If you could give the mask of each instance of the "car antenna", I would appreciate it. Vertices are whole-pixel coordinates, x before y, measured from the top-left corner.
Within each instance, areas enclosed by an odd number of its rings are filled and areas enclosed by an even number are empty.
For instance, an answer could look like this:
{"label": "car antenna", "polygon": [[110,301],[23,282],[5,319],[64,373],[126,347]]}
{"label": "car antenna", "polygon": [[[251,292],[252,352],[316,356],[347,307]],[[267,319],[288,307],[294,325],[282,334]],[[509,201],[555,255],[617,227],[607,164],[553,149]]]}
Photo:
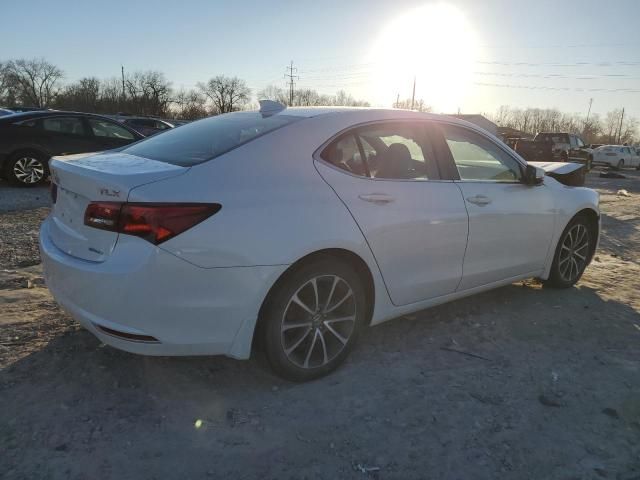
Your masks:
{"label": "car antenna", "polygon": [[271,100],[259,100],[260,110],[259,110],[263,117],[267,117],[278,113],[286,109],[285,105],[279,102]]}

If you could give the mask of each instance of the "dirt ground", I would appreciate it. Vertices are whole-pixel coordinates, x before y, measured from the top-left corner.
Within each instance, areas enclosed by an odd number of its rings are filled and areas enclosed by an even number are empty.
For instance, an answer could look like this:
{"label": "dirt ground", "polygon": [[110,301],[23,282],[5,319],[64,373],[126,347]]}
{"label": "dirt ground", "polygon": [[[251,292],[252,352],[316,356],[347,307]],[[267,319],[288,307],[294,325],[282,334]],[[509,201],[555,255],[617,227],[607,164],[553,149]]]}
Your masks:
{"label": "dirt ground", "polygon": [[[290,479],[640,479],[640,174],[627,170],[628,179],[604,180],[591,173],[587,182],[602,193],[603,233],[599,251],[578,287],[563,291],[544,289],[531,280],[398,319],[368,330],[346,364],[329,377],[307,384],[290,384],[275,378],[258,358],[244,362],[221,358],[160,358],[135,356],[105,346],[58,309],[42,283],[36,243],[38,225],[47,212],[46,207],[0,214],[0,477],[10,479],[157,479],[169,478]],[[615,195],[622,188],[632,196]],[[0,204],[6,190],[0,184]]]}

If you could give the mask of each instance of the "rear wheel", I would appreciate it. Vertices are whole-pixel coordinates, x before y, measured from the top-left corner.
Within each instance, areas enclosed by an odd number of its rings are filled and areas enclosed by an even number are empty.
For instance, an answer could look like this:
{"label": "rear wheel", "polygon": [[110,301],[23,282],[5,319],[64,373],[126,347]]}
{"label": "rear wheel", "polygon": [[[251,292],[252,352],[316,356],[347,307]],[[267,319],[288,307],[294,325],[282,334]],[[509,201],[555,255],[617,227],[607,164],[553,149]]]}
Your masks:
{"label": "rear wheel", "polygon": [[270,295],[261,316],[263,347],[270,365],[279,376],[292,381],[308,381],[328,374],[340,365],[352,349],[365,322],[367,307],[365,291],[358,275],[350,266],[331,257],[321,257],[289,273]]}
{"label": "rear wheel", "polygon": [[566,227],[561,236],[557,246],[549,278],[543,283],[556,288],[568,288],[574,285],[581,277],[590,261],[596,239],[596,233],[587,218],[582,215],[578,215]]}
{"label": "rear wheel", "polygon": [[37,152],[19,152],[11,156],[6,166],[5,173],[7,180],[14,185],[30,187],[35,186],[43,182],[46,178],[48,174],[47,162],[45,156]]}

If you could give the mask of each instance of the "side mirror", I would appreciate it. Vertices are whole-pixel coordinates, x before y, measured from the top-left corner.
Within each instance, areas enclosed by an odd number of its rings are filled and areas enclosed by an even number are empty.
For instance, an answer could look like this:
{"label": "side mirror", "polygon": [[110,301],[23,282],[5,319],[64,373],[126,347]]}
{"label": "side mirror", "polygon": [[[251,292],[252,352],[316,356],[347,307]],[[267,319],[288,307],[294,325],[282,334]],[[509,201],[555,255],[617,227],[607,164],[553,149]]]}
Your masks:
{"label": "side mirror", "polygon": [[544,170],[538,167],[535,167],[531,165],[527,165],[525,171],[522,182],[527,185],[538,185],[543,183],[545,174]]}

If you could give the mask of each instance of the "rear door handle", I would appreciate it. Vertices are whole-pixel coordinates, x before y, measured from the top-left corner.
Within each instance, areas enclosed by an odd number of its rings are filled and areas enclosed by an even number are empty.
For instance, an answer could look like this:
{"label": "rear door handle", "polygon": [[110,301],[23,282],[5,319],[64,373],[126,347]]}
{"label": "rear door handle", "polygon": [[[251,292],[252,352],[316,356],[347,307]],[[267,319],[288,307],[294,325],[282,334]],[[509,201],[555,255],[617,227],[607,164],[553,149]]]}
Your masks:
{"label": "rear door handle", "polygon": [[483,195],[478,195],[471,197],[467,197],[467,201],[470,203],[480,206],[484,206],[489,204],[493,201],[488,197]]}
{"label": "rear door handle", "polygon": [[363,194],[358,196],[361,200],[380,205],[391,203],[395,200],[392,196],[386,194],[378,193],[374,193],[370,194]]}

